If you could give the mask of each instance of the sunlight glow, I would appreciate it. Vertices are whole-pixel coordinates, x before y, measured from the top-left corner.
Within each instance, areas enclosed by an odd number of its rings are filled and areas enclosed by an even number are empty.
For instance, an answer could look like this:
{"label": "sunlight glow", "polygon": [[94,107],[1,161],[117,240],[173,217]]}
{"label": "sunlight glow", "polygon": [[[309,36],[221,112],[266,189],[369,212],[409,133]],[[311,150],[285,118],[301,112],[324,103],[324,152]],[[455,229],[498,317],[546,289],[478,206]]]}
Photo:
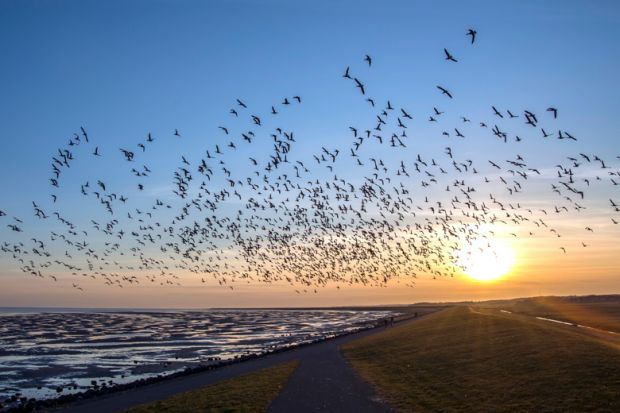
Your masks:
{"label": "sunlight glow", "polygon": [[497,240],[480,240],[468,246],[460,251],[458,264],[469,277],[478,281],[492,281],[498,279],[509,271],[514,263],[515,259],[514,251],[505,243]]}

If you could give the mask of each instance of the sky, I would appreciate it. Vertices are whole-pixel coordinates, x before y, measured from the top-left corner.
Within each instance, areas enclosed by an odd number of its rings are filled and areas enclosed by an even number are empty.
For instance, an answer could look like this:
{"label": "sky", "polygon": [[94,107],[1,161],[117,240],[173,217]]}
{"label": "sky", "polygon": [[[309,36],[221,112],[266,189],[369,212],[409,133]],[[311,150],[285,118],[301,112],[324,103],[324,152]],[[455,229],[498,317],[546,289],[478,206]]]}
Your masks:
{"label": "sky", "polygon": [[[50,207],[50,158],[83,126],[105,157],[77,158],[59,192],[63,213],[80,222],[108,219],[76,190],[84,181],[101,179],[120,191],[135,191],[135,183],[127,175],[119,148],[133,147],[150,132],[157,139],[147,156],[154,176],[145,191],[132,195],[132,202],[145,207],[155,199],[172,200],[171,174],[183,155],[193,162],[216,142],[225,143],[219,126],[232,124],[230,110],[239,98],[262,115],[286,96],[301,95],[304,104],[282,114],[283,126],[294,129],[298,142],[295,155],[311,163],[311,153],[323,145],[338,146],[352,140],[349,126],[368,124],[369,108],[360,102],[359,92],[341,79],[346,66],[363,75],[370,95],[382,103],[389,99],[414,114],[409,161],[418,153],[442,155],[448,144],[464,158],[482,162],[519,154],[552,177],[554,165],[581,151],[607,157],[614,171],[619,170],[620,86],[616,79],[620,66],[620,5],[614,1],[470,1],[423,2],[419,1],[266,1],[0,1],[0,114],[0,171],[0,210],[24,219],[28,234],[13,234],[1,220],[0,241],[13,243],[28,238],[46,239],[57,224],[32,217],[32,201]],[[199,283],[193,274],[180,274],[183,286],[140,285],[119,289],[88,280],[80,281],[86,291],[75,290],[72,275],[59,273],[60,282],[26,276],[9,254],[0,255],[0,306],[191,307],[292,306],[375,304],[499,298],[551,294],[620,293],[618,266],[620,227],[612,225],[609,198],[620,200],[620,186],[594,185],[588,189],[588,210],[550,219],[563,237],[561,245],[552,233],[532,238],[510,237],[508,228],[499,236],[514,254],[514,264],[508,273],[494,282],[479,282],[460,272],[454,277],[436,279],[421,273],[412,288],[395,279],[383,287],[344,286],[298,295],[290,285],[253,283],[229,290],[211,282]],[[446,116],[493,120],[491,106],[530,110],[543,115],[548,106],[558,107],[562,130],[570,131],[580,141],[549,144],[540,138],[526,138],[525,147],[510,146],[470,131],[465,140],[440,140],[441,127],[425,121],[432,107],[448,108]],[[545,208],[553,204],[548,181],[544,178],[516,200]],[[247,156],[265,156],[259,149],[239,149],[230,160],[231,168],[247,169]],[[457,98],[447,103],[434,86],[446,84]],[[345,164],[338,172],[362,183],[353,166]],[[455,66],[444,60],[443,48],[447,48],[460,60]],[[601,171],[583,168],[580,173],[594,181]],[[479,32],[474,46],[465,34],[471,26]],[[532,132],[521,123],[512,130],[524,137]],[[392,156],[384,148],[365,156]],[[365,67],[364,55],[373,56],[372,69]],[[183,134],[180,142],[171,134],[176,128]],[[323,170],[314,177],[325,178],[331,174]],[[593,234],[582,231],[587,224],[595,229]],[[570,255],[558,250],[565,245]]]}

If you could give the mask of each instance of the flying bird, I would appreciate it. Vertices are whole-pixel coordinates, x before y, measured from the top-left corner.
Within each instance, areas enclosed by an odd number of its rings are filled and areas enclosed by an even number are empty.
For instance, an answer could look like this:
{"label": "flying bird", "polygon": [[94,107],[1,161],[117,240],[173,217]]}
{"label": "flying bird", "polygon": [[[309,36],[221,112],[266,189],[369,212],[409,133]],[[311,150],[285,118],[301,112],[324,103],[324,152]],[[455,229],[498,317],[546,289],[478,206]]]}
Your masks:
{"label": "flying bird", "polygon": [[453,98],[453,97],[448,90],[438,85],[436,86],[442,93],[443,94],[447,96],[451,99]]}
{"label": "flying bird", "polygon": [[471,44],[473,44],[475,40],[477,33],[477,31],[473,29],[470,28],[466,34],[466,35],[471,37]]}
{"label": "flying bird", "polygon": [[451,61],[454,62],[458,62],[458,60],[453,57],[445,47],[444,50],[443,48],[446,58],[445,56],[445,60]]}
{"label": "flying bird", "polygon": [[363,84],[356,78],[354,78],[356,85],[360,90],[363,96],[365,93],[365,89]]}

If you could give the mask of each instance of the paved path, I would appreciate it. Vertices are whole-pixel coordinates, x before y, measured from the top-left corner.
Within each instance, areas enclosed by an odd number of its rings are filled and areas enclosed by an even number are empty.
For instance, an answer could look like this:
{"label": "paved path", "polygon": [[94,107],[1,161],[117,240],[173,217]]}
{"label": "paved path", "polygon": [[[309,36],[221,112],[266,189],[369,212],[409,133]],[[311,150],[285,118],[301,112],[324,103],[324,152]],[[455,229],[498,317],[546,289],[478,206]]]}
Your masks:
{"label": "paved path", "polygon": [[268,413],[290,413],[335,412],[340,413],[353,412],[357,413],[370,412],[389,412],[393,411],[380,402],[375,395],[373,388],[356,374],[341,353],[338,345],[343,343],[330,342],[325,345],[309,347],[300,360],[300,364],[284,388],[270,406]]}
{"label": "paved path", "polygon": [[[372,387],[359,378],[340,353],[340,345],[382,331],[384,326],[279,353],[223,367],[218,369],[175,378],[124,391],[95,397],[50,410],[51,412],[68,413],[109,413],[120,412],[137,405],[167,398],[177,393],[199,388],[206,385],[288,361],[299,360],[300,365],[282,391],[270,407],[269,413],[339,412],[388,412],[392,411],[376,398]],[[398,323],[415,321],[404,320]]]}

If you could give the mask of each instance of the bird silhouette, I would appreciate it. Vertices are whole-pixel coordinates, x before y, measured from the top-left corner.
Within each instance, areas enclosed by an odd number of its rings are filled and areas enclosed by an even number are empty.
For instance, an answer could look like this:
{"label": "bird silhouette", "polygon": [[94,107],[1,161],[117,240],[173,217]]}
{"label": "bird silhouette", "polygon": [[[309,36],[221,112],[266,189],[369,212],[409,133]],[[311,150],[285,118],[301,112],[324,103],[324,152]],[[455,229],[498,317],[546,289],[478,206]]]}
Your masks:
{"label": "bird silhouette", "polygon": [[443,94],[447,96],[451,99],[453,98],[453,97],[450,92],[446,89],[438,85],[436,86],[442,93]]}
{"label": "bird silhouette", "polygon": [[477,33],[477,31],[473,29],[470,28],[466,34],[468,36],[470,36],[471,40],[471,44],[474,44]]}
{"label": "bird silhouette", "polygon": [[445,47],[444,49],[445,59],[446,60],[454,62],[458,62],[458,60],[453,57],[448,51]]}

